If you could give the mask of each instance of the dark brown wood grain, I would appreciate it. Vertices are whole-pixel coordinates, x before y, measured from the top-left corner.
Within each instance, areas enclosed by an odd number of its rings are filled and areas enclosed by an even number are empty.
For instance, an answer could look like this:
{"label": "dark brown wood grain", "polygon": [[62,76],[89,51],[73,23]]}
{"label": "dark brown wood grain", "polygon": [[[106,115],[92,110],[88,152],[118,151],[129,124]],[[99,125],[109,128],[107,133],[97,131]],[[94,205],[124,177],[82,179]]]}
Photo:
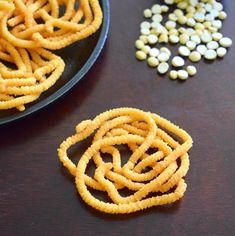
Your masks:
{"label": "dark brown wood grain", "polygon": [[[134,42],[138,35],[138,25],[142,19],[142,10],[152,5],[155,1],[130,0],[122,1],[111,0],[111,26],[108,40],[102,54],[91,70],[75,88],[65,96],[43,110],[19,121],[0,127],[0,236],[37,235],[114,235],[150,235],[195,236],[199,235],[216,236],[230,236],[235,235],[235,112],[235,46],[231,48],[225,58],[211,63],[200,62],[197,66],[198,74],[183,84],[158,75],[155,69],[149,69],[145,63],[136,61],[134,54]],[[181,201],[169,206],[152,208],[135,214],[120,216],[107,215],[98,212],[85,205],[80,198],[76,191],[73,178],[69,175],[59,163],[56,151],[61,141],[74,132],[75,125],[82,120],[90,118],[108,109],[123,106],[127,106],[139,108],[157,113],[179,125],[190,133],[194,140],[194,145],[190,152],[191,167],[186,179],[188,186],[187,192]],[[228,0],[223,1],[228,17],[225,21],[222,31],[225,35],[229,36],[235,41],[235,1]]]}

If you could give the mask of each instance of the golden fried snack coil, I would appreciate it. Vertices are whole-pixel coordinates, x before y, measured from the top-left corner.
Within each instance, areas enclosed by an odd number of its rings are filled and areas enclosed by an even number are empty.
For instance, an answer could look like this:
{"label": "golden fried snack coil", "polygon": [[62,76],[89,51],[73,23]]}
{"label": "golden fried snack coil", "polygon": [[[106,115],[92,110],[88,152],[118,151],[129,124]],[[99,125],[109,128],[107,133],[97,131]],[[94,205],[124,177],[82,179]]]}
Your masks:
{"label": "golden fried snack coil", "polygon": [[[192,145],[192,139],[185,131],[163,118],[155,114],[131,108],[118,108],[102,113],[93,120],[87,120],[80,123],[76,128],[76,134],[66,139],[60,146],[58,153],[60,160],[63,164],[75,177],[77,190],[85,202],[98,210],[108,213],[130,213],[156,205],[160,205],[170,203],[175,201],[182,197],[186,189],[186,184],[183,178],[187,173],[189,166],[189,157],[187,152]],[[85,152],[80,159],[77,166],[72,162],[68,156],[67,151],[70,147],[90,136],[90,135],[95,132],[92,144]],[[127,145],[132,153],[128,161],[124,164],[117,146],[123,144]],[[111,202],[104,202],[97,199],[87,187],[107,192]],[[86,174],[87,165],[93,160],[96,166],[95,173],[93,177]],[[131,195],[123,198],[117,190],[127,188],[135,192]],[[112,162],[105,162],[102,157],[102,153],[109,153],[112,157]],[[182,140],[181,144],[169,135],[172,133]],[[151,154],[146,153],[150,149],[157,150]],[[145,169],[146,167],[151,168],[146,173]],[[156,193],[158,196],[151,196],[151,193]]]}
{"label": "golden fried snack coil", "polygon": [[[103,15],[98,0],[79,0],[80,6],[76,11],[74,7],[77,1],[67,1],[65,5],[66,7],[65,14],[59,18],[59,6],[56,0],[45,1],[41,1],[36,5],[31,4],[26,5],[22,0],[15,0],[16,9],[15,11],[20,13],[21,18],[16,13],[12,18],[12,13],[8,13],[2,18],[0,23],[1,27],[1,33],[5,39],[13,45],[18,47],[29,48],[43,47],[49,49],[56,50],[67,46],[77,41],[84,39],[97,31],[101,24]],[[35,19],[41,19],[44,21],[38,24]],[[40,5],[43,8],[39,8]],[[14,27],[11,29],[8,27]]]}
{"label": "golden fried snack coil", "polygon": [[[0,62],[0,92],[1,96],[0,105],[0,110],[6,109],[10,109],[15,107],[21,111],[25,109],[24,104],[26,104],[34,101],[45,91],[55,84],[60,77],[64,70],[65,65],[62,59],[54,54],[44,49],[40,48],[34,50],[32,49],[14,48],[10,43],[5,40],[0,38],[0,45],[1,43],[0,52],[0,58],[2,62]],[[10,62],[16,66],[14,69],[4,62]]]}

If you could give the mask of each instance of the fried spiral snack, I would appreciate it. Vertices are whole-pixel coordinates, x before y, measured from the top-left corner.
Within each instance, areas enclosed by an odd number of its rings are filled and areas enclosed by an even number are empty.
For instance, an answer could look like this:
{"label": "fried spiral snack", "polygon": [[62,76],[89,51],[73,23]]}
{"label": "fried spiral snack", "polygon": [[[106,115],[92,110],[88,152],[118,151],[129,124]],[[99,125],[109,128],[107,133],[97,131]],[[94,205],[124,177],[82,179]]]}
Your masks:
{"label": "fried spiral snack", "polygon": [[54,50],[63,48],[75,42],[86,38],[98,30],[102,22],[102,11],[98,0],[8,0],[0,0],[0,110],[10,109],[15,107],[22,112],[25,108],[24,104],[34,101],[40,96],[40,94],[50,88],[59,78],[63,72],[65,65],[63,60],[60,57],[44,49],[49,49]]}
{"label": "fried spiral snack", "polygon": [[[15,10],[9,11],[0,21],[0,26],[2,37],[4,38],[13,45],[18,47],[29,48],[42,47],[48,49],[54,50],[63,48],[75,42],[86,38],[98,30],[102,22],[102,11],[98,0],[52,0],[38,0],[32,1],[14,0],[15,6]],[[63,14],[61,15],[62,9],[65,9]]]}
{"label": "fried spiral snack", "polygon": [[[130,213],[145,209],[153,206],[166,204],[174,202],[181,198],[186,190],[186,184],[183,178],[186,174],[189,168],[189,157],[187,152],[191,147],[193,142],[191,137],[183,130],[169,121],[153,113],[147,112],[132,108],[117,108],[103,113],[99,115],[92,120],[87,120],[83,121],[76,126],[76,134],[66,139],[60,146],[58,150],[58,155],[60,160],[63,164],[75,178],[76,187],[83,200],[89,205],[100,211],[113,214],[124,213]],[[68,149],[77,143],[85,139],[95,132],[92,144],[84,153],[76,166],[68,156]],[[128,146],[132,154],[127,162],[123,163],[118,146],[123,144]],[[90,189],[107,192],[111,202],[105,202],[98,199],[93,195]],[[95,164],[96,168],[94,176],[88,176],[87,171],[88,167],[92,160]],[[126,188],[135,192],[127,197],[121,196],[119,190]],[[112,155],[112,162],[107,162],[101,157],[105,153]],[[181,140],[181,145],[174,137],[176,136]],[[155,150],[150,154],[147,152],[151,150]]]}
{"label": "fried spiral snack", "polygon": [[[25,110],[24,104],[29,103],[37,99],[40,95],[43,92],[50,88],[59,78],[64,70],[65,65],[62,59],[54,54],[46,50],[41,48],[37,49],[31,49],[27,50],[22,48],[15,48],[9,43],[5,40],[0,38],[0,106],[0,110],[9,109],[16,107],[21,111]],[[9,67],[7,62],[14,65],[16,69]]]}

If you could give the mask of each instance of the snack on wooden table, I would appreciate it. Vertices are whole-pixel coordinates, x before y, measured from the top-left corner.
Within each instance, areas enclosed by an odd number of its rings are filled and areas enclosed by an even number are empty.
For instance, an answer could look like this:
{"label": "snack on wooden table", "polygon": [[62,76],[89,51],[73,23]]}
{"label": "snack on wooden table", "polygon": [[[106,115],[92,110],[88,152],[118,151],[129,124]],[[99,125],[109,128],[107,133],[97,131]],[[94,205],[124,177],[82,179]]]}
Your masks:
{"label": "snack on wooden table", "polygon": [[60,77],[64,70],[65,65],[63,60],[60,57],[44,49],[60,49],[69,45],[75,42],[86,38],[98,30],[102,22],[102,12],[98,0],[28,0],[14,0],[10,1],[2,0],[0,3],[0,110],[10,109],[15,107],[22,112],[25,108],[24,104],[34,101],[45,91],[51,87]]}
{"label": "snack on wooden table", "polygon": [[[85,120],[78,124],[76,128],[76,134],[66,139],[60,146],[58,150],[59,159],[63,164],[75,178],[76,186],[78,191],[85,202],[96,209],[103,212],[114,214],[135,212],[149,207],[171,203],[177,201],[183,196],[186,189],[186,184],[183,178],[186,174],[189,168],[189,157],[187,152],[191,147],[193,142],[191,137],[183,130],[169,121],[153,113],[147,112],[132,108],[117,108],[103,113],[99,115],[92,120]],[[84,153],[76,166],[68,156],[67,152],[70,147],[92,135],[95,132],[92,144]],[[132,153],[129,159],[126,163],[122,160],[118,145],[127,145]],[[90,189],[107,192],[111,202],[105,202],[98,199],[93,195]],[[87,169],[92,160],[95,164],[96,168],[94,176],[87,175]],[[118,190],[126,188],[135,192],[127,197],[122,197]],[[105,152],[112,156],[112,162],[105,162],[102,156]],[[176,135],[182,143],[174,139]],[[147,153],[152,150],[151,154]]]}

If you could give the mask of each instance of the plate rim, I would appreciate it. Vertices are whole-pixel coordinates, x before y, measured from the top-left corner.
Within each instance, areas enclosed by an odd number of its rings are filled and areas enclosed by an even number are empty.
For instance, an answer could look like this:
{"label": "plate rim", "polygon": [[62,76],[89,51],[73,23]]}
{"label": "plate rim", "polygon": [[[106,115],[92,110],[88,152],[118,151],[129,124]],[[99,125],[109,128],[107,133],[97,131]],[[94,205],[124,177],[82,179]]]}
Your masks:
{"label": "plate rim", "polygon": [[103,16],[103,20],[100,35],[97,43],[94,49],[86,62],[78,72],[64,85],[55,92],[41,101],[35,104],[31,107],[27,108],[24,112],[20,112],[15,115],[12,115],[5,118],[0,119],[0,125],[9,124],[9,123],[20,119],[30,115],[41,110],[54,102],[63,96],[70,90],[84,77],[94,64],[97,60],[105,44],[108,34],[110,23],[110,7],[109,0],[101,0],[102,6]]}

